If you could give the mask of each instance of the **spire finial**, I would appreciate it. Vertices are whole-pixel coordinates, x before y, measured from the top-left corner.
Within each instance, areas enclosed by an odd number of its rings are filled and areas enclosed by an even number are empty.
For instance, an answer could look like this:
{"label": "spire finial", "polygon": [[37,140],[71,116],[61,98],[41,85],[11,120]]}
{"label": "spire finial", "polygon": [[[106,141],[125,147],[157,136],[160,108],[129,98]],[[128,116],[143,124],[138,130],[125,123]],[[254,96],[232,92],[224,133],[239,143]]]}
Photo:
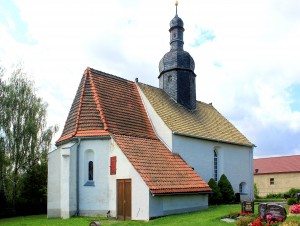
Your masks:
{"label": "spire finial", "polygon": [[176,0],[175,4],[176,8],[176,14],[177,16],[177,12],[178,0]]}

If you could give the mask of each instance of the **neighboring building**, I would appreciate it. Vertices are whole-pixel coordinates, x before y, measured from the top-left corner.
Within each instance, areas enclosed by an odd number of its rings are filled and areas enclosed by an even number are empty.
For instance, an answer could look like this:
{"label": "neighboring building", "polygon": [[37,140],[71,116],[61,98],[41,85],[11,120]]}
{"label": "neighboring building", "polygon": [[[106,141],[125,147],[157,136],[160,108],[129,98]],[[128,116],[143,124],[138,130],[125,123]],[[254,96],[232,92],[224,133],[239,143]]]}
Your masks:
{"label": "neighboring building", "polygon": [[61,136],[57,142],[57,149],[49,153],[48,170],[48,217],[60,217],[67,218],[73,215],[104,215],[108,212],[119,219],[147,220],[160,216],[206,209],[208,205],[208,195],[211,191],[207,183],[211,177],[218,180],[223,173],[228,177],[236,193],[240,193],[243,200],[253,200],[253,144],[211,105],[196,100],[194,64],[193,58],[183,48],[183,21],[176,15],[170,23],[170,41],[171,49],[162,59],[159,64],[159,88],[140,83],[126,80],[122,78],[89,68],[85,70],[67,119]]}
{"label": "neighboring building", "polygon": [[300,188],[300,155],[295,155],[291,156],[284,156],[276,157],[262,158],[254,159],[254,182],[257,187],[259,192],[259,196],[265,197],[268,194],[282,193],[286,192],[291,188]]}

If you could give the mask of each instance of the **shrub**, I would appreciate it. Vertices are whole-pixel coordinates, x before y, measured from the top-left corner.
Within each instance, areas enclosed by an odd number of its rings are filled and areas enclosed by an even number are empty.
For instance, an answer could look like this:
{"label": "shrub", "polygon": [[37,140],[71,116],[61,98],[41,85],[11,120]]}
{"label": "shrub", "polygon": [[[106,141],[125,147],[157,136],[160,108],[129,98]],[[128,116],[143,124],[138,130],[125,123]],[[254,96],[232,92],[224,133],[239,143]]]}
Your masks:
{"label": "shrub", "polygon": [[254,195],[255,199],[261,198],[259,196],[259,190],[256,183],[254,183]]}
{"label": "shrub", "polygon": [[295,198],[289,198],[287,201],[288,206],[289,205],[292,205],[297,204],[297,199]]}
{"label": "shrub", "polygon": [[274,199],[279,198],[283,198],[284,196],[284,194],[282,193],[278,193],[274,194],[269,194],[265,197],[269,199],[270,198],[276,198]]}
{"label": "shrub", "polygon": [[222,174],[218,183],[219,188],[223,198],[223,203],[227,204],[230,203],[234,202],[235,198],[234,192],[231,184],[227,178],[224,174]]}
{"label": "shrub", "polygon": [[286,194],[290,195],[290,197],[296,197],[294,196],[298,193],[300,193],[300,188],[293,188],[289,189],[289,190]]}
{"label": "shrub", "polygon": [[213,194],[210,194],[209,197],[209,203],[210,205],[221,204],[222,202],[222,195],[220,191],[220,189],[218,185],[213,178],[211,178],[208,183],[208,184],[212,190]]}

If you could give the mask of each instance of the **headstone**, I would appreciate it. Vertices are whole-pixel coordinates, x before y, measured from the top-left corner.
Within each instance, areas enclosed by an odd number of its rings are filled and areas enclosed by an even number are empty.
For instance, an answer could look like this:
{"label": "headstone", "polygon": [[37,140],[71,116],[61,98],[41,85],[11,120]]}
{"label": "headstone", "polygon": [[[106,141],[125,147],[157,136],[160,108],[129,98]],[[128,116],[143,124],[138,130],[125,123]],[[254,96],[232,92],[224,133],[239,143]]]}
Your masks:
{"label": "headstone", "polygon": [[98,221],[94,221],[90,223],[89,226],[101,226],[100,222]]}
{"label": "headstone", "polygon": [[242,203],[242,212],[247,213],[254,213],[254,202],[244,201]]}
{"label": "headstone", "polygon": [[267,208],[267,203],[261,203],[260,205],[259,203],[258,210],[259,217],[260,217],[264,219],[265,219],[266,213],[265,215]]}
{"label": "headstone", "polygon": [[300,201],[300,193],[297,193],[296,196],[297,200]]}
{"label": "headstone", "polygon": [[279,221],[283,221],[286,220],[287,216],[287,214],[285,208],[283,206],[275,204],[268,204],[265,213],[266,219],[270,219]]}

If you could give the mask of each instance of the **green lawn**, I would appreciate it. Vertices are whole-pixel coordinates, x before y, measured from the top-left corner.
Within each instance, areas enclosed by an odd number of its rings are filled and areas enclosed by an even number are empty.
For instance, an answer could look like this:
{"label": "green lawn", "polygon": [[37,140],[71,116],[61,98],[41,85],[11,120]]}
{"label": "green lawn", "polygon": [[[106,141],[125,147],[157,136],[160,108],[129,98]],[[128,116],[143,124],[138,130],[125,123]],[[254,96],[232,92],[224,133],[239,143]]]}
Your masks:
{"label": "green lawn", "polygon": [[[235,223],[228,223],[220,221],[220,218],[230,212],[238,212],[242,209],[240,205],[223,205],[221,206],[211,206],[208,210],[204,211],[195,212],[186,214],[174,215],[160,218],[152,220],[148,222],[134,221],[130,221],[124,222],[111,219],[95,217],[75,217],[68,219],[64,220],[60,219],[47,219],[45,215],[30,216],[22,217],[9,218],[5,219],[0,219],[0,225],[3,226],[66,226],[70,225],[75,226],[87,226],[90,222],[95,220],[100,221],[102,226],[109,225],[115,225],[119,226],[126,225],[153,225],[157,226],[162,225],[175,226],[191,226],[195,225],[200,226],[226,226],[235,225]],[[300,223],[300,217],[289,217],[288,220],[296,220]]]}

